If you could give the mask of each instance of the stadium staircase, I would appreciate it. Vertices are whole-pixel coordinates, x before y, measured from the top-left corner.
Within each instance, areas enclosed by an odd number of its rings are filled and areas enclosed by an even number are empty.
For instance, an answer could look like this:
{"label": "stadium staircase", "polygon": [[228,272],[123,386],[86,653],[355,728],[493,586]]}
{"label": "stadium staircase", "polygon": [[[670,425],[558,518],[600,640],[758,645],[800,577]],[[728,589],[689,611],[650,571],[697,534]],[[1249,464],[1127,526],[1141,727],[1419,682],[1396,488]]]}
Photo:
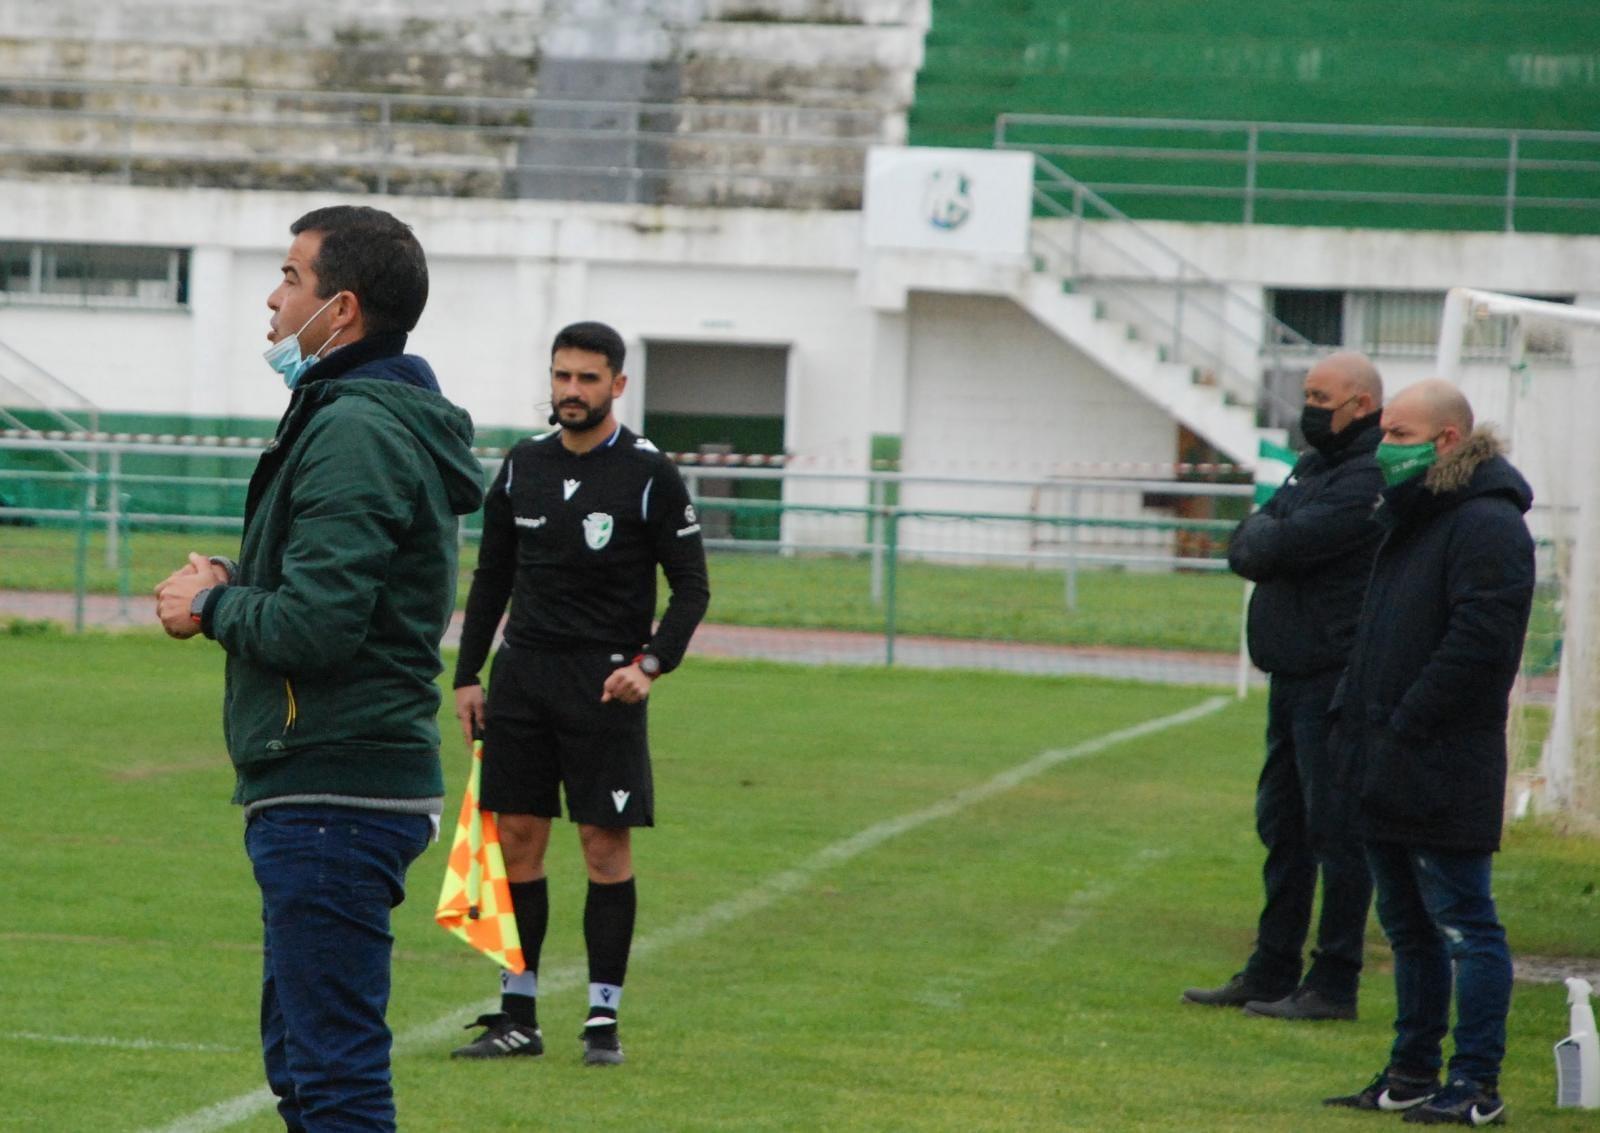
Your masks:
{"label": "stadium staircase", "polygon": [[[100,409],[74,389],[4,342],[0,340],[0,430],[63,432],[98,431]],[[31,454],[7,453],[9,463],[24,466],[43,466],[80,475],[93,476],[98,472],[92,458],[88,463],[64,449],[45,448]],[[13,506],[29,507],[41,502],[28,497],[28,480],[23,480],[20,488],[9,486],[0,478],[0,497]]]}
{"label": "stadium staircase", "polygon": [[1209,371],[1168,359],[1167,347],[1150,341],[1141,325],[1107,317],[1103,300],[1063,290],[1063,279],[1040,271],[1027,280],[1022,305],[1042,324],[1172,416],[1236,464],[1254,465],[1263,439],[1281,447],[1287,443],[1285,429],[1257,426],[1257,406],[1237,399],[1209,378]]}
{"label": "stadium staircase", "polygon": [[1237,463],[1255,464],[1263,440],[1280,447],[1288,442],[1286,430],[1272,422],[1292,419],[1299,406],[1277,402],[1263,371],[1278,368],[1274,357],[1280,348],[1311,349],[1310,341],[1245,298],[1044,158],[1036,158],[1035,202],[1047,219],[1035,222],[1032,237],[1034,264],[1015,299],[1037,320]]}

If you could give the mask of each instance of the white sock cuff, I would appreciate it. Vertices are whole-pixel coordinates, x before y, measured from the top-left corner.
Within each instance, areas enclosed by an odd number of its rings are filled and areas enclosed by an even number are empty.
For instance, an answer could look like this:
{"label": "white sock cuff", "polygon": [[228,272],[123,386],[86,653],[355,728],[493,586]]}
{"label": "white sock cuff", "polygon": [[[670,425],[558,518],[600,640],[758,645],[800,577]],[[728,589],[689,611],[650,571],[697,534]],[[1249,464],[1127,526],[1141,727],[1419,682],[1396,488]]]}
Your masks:
{"label": "white sock cuff", "polygon": [[605,1009],[616,1013],[620,1007],[620,1001],[623,990],[621,986],[602,983],[589,983],[589,1005],[591,1009]]}

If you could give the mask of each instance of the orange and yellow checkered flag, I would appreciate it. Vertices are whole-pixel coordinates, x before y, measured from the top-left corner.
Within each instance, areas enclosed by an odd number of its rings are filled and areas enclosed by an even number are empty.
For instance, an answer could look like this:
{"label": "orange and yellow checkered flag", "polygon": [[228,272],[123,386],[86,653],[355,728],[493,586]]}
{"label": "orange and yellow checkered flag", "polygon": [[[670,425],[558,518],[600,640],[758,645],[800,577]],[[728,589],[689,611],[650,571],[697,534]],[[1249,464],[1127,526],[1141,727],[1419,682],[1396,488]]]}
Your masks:
{"label": "orange and yellow checkered flag", "polygon": [[525,962],[514,917],[508,879],[500,845],[495,815],[478,810],[483,743],[480,737],[474,741],[471,769],[435,917],[441,926],[516,974],[525,971]]}

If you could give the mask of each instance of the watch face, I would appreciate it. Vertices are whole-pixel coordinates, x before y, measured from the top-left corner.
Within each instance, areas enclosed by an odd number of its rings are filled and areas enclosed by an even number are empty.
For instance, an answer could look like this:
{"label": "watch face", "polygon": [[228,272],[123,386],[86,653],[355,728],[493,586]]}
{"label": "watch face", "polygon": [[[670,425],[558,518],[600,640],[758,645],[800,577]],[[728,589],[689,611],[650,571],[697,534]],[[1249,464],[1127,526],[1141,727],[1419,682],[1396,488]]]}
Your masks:
{"label": "watch face", "polygon": [[655,655],[644,654],[638,662],[640,670],[646,675],[653,678],[659,675],[661,671],[661,662]]}

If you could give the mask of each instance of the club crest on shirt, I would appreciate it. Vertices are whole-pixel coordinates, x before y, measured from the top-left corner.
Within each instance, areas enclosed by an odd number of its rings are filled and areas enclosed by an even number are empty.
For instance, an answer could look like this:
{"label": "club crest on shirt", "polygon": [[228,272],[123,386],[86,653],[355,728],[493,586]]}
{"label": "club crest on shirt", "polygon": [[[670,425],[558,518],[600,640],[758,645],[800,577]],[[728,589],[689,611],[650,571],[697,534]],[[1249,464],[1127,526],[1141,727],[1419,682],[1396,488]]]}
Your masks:
{"label": "club crest on shirt", "polygon": [[583,524],[586,543],[591,550],[598,551],[602,549],[609,543],[614,527],[613,518],[609,513],[593,512],[584,517]]}

